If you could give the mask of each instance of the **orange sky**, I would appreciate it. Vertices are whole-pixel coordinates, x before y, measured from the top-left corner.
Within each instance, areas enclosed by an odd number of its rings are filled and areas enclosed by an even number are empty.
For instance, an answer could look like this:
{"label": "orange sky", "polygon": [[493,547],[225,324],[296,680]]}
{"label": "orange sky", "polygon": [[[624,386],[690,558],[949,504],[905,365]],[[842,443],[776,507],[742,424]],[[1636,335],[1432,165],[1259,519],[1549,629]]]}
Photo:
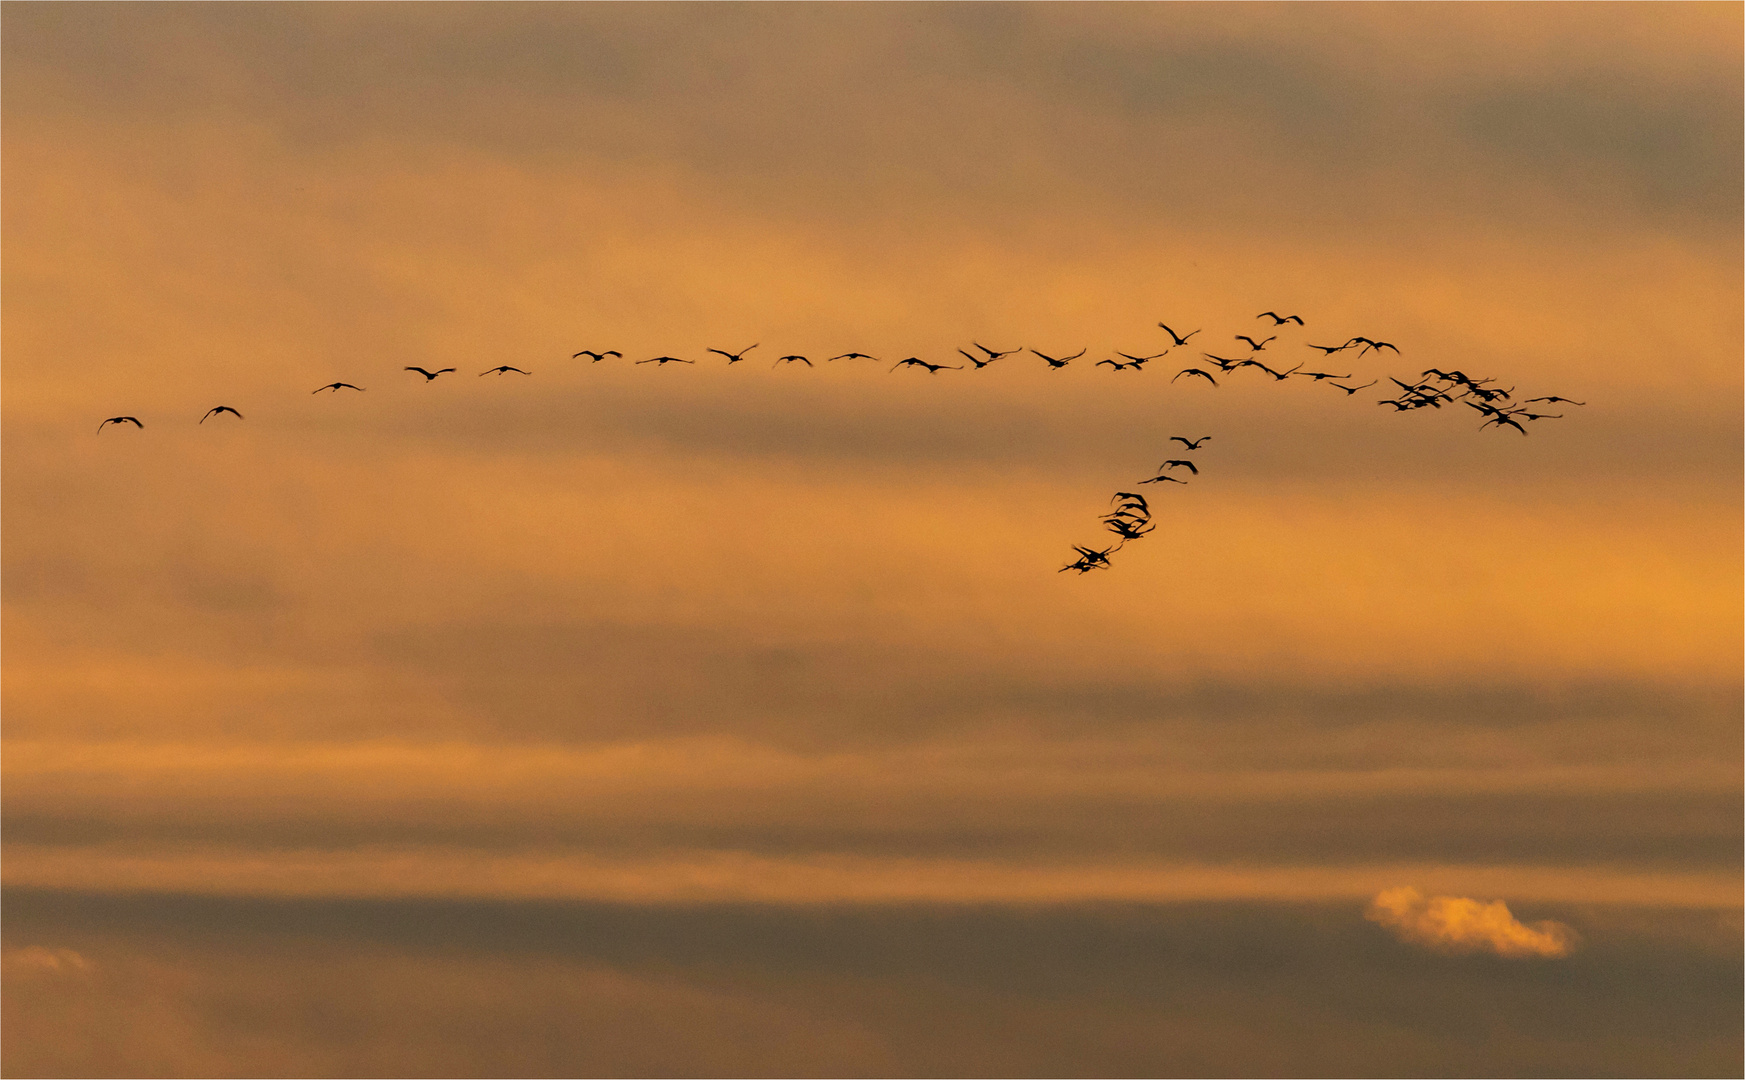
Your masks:
{"label": "orange sky", "polygon": [[[1740,880],[1741,17],[1738,5],[62,6],[4,5],[4,586],[6,886],[91,893],[808,903],[1335,899],[1351,907],[1393,885],[1520,901],[1737,908]],[[1232,375],[1218,388],[1168,378],[1272,310],[1303,314],[1265,354],[1350,370],[1302,345],[1361,333],[1398,343],[1402,355],[1351,359],[1357,381],[1447,366],[1587,403],[1519,438],[1459,409],[1398,415],[1319,384]],[[1159,530],[1088,576],[1055,572],[1181,435],[1210,435],[1192,484],[1157,494]],[[885,371],[904,355],[949,362],[972,341],[1087,356],[1057,373],[1026,352],[978,372]],[[1090,366],[1102,356],[1163,348],[1159,319],[1202,335],[1140,374]],[[886,359],[772,370],[775,356],[854,350]],[[626,361],[572,360],[581,347],[622,349]],[[743,365],[703,351],[761,343]],[[461,369],[427,386],[404,365]],[[664,352],[696,367],[629,364]],[[368,392],[311,395],[336,378]],[[145,430],[95,427],[129,413]]]}

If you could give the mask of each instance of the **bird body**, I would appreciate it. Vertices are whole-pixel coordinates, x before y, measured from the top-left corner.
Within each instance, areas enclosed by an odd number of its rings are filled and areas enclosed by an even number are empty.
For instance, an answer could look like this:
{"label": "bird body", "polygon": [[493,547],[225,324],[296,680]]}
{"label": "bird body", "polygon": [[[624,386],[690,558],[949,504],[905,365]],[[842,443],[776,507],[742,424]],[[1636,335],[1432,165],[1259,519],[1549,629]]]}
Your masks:
{"label": "bird body", "polygon": [[1184,376],[1195,376],[1203,378],[1215,387],[1219,384],[1213,376],[1201,369],[1197,368],[1190,368],[1182,370],[1177,376],[1172,378],[1171,383]]}
{"label": "bird body", "polygon": [[705,351],[716,353],[726,358],[729,365],[740,361],[744,359],[744,355],[759,345],[754,343],[754,345],[745,348],[736,353],[731,353],[723,350],[710,348]]}
{"label": "bird body", "polygon": [[1064,367],[1073,360],[1083,356],[1087,350],[1082,348],[1079,353],[1057,359],[1032,348],[1029,351],[1046,361],[1049,365],[1051,370],[1056,370]]}
{"label": "bird body", "polygon": [[1255,318],[1271,318],[1274,326],[1282,325],[1289,322],[1293,322],[1300,326],[1304,325],[1303,321],[1300,317],[1295,315],[1287,316],[1281,316],[1276,313],[1271,311],[1267,311],[1259,314]]}
{"label": "bird body", "polygon": [[1257,342],[1251,337],[1247,335],[1235,335],[1233,340],[1241,340],[1249,343],[1253,351],[1259,351],[1263,350],[1266,344],[1271,341],[1276,339],[1276,335],[1267,338]]}
{"label": "bird body", "polygon": [[119,416],[109,418],[101,422],[97,431],[99,434],[106,425],[113,424],[132,423],[138,428],[143,429],[143,425],[137,418],[130,416]]}
{"label": "bird body", "polygon": [[502,365],[500,366],[480,373],[480,377],[494,373],[501,374],[511,372],[515,372],[527,375],[531,373],[509,365]]}
{"label": "bird body", "polygon": [[432,372],[420,367],[409,366],[403,369],[409,371],[416,372],[424,376],[428,382],[442,374],[457,371],[453,368],[447,368]]}
{"label": "bird body", "polygon": [[343,382],[335,382],[316,389],[313,393],[319,393],[325,390],[336,392],[338,389],[347,388],[362,392],[365,388],[357,387],[355,385]]}
{"label": "bird body", "polygon": [[638,365],[653,362],[663,367],[666,363],[673,362],[692,364],[696,362],[679,358],[670,356],[658,356],[645,360],[636,362]]}
{"label": "bird body", "polygon": [[929,363],[916,357],[910,357],[898,362],[890,369],[892,373],[904,366],[917,366],[927,369],[930,374],[942,370],[961,370],[961,365],[953,366]]}
{"label": "bird body", "polygon": [[210,409],[201,419],[199,423],[203,424],[204,420],[214,415],[228,412],[235,416],[239,419],[243,419],[242,414],[234,408],[220,405]]}
{"label": "bird body", "polygon": [[594,364],[609,356],[622,358],[622,353],[615,350],[610,350],[602,352],[598,352],[590,350],[583,350],[573,354],[572,358],[579,358],[583,356],[589,356]]}
{"label": "bird body", "polygon": [[808,358],[804,356],[796,354],[790,354],[778,358],[773,366],[778,366],[784,363],[801,362],[806,364],[809,368],[813,366]]}
{"label": "bird body", "polygon": [[1185,345],[1190,338],[1202,331],[1196,330],[1191,332],[1184,337],[1179,335],[1164,323],[1159,322],[1158,326],[1166,331],[1171,337],[1175,346],[1180,346]]}
{"label": "bird body", "polygon": [[1177,441],[1182,443],[1188,451],[1196,451],[1202,443],[1209,440],[1212,436],[1205,436],[1191,441],[1185,437],[1177,436],[1171,436],[1169,441]]}

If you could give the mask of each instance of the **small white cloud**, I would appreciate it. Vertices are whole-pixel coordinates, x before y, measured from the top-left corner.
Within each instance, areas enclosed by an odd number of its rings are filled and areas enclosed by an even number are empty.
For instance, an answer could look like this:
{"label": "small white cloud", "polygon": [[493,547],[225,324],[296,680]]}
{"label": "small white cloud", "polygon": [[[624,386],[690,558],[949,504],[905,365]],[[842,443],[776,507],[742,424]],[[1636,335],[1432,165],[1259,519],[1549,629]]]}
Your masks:
{"label": "small white cloud", "polygon": [[95,967],[94,963],[79,953],[71,949],[31,946],[6,951],[0,959],[5,967],[17,970],[36,972],[67,973],[87,971]]}
{"label": "small white cloud", "polygon": [[1489,951],[1505,957],[1563,957],[1570,953],[1579,939],[1574,930],[1567,925],[1547,920],[1528,925],[1517,920],[1502,900],[1485,903],[1471,898],[1447,896],[1426,897],[1413,887],[1400,887],[1379,892],[1366,910],[1366,918],[1390,929],[1399,939],[1439,951],[1455,953]]}

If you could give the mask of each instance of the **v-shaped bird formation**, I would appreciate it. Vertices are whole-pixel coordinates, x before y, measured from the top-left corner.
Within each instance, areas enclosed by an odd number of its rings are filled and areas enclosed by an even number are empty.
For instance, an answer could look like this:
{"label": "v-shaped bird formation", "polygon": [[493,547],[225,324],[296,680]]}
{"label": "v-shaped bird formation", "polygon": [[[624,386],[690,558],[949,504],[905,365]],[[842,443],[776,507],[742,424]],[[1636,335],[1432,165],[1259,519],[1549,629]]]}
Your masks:
{"label": "v-shaped bird formation", "polygon": [[[1332,365],[1335,357],[1355,349],[1354,361],[1371,353],[1403,355],[1396,344],[1362,335],[1349,336],[1340,344],[1282,341],[1277,332],[1258,339],[1251,333],[1236,333],[1229,341],[1246,345],[1245,355],[1227,356],[1218,353],[1245,351],[1229,347],[1199,352],[1195,362],[1181,368],[1168,380],[1171,385],[1221,387],[1221,382],[1248,368],[1279,383],[1305,380],[1340,391],[1348,399],[1381,383],[1381,376],[1353,385],[1355,374],[1305,369],[1307,360],[1285,368],[1286,359],[1265,363],[1259,355],[1281,356],[1293,348],[1315,350],[1317,365]],[[1398,392],[1375,403],[1401,413],[1463,404],[1481,415],[1480,429],[1508,427],[1526,436],[1529,423],[1566,416],[1542,410],[1555,406],[1582,406],[1586,403],[1555,394],[1519,399],[1514,386],[1502,389],[1494,378],[1476,378],[1460,370],[1430,367],[1409,380],[1385,376]],[[1075,559],[1060,570],[1082,573],[1111,567],[1110,556],[1130,542],[1141,539],[1155,529],[1150,502],[1137,492],[1116,492],[1113,510],[1101,519],[1118,540],[1105,548],[1074,545]],[[1050,373],[1060,371],[1089,354],[1088,346],[1070,353],[1052,346],[1053,352],[1022,346],[998,350],[972,340],[969,347],[955,350],[966,363],[951,364],[910,356],[892,363],[891,374],[908,367],[936,375],[943,371],[983,371],[998,361],[1026,352],[1043,361]],[[1183,334],[1161,320],[1156,325],[1170,341],[1157,352],[1112,350],[1115,355],[1092,362],[1091,369],[1108,366],[1112,373],[1143,372],[1146,365],[1186,346],[1204,330],[1199,327]],[[1179,457],[1162,462],[1153,476],[1134,484],[1186,484],[1178,469],[1196,478],[1200,471],[1191,458]],[[1302,316],[1269,310],[1255,315],[1270,330],[1307,327]],[[621,350],[582,349],[571,354],[570,360],[589,359],[592,364],[626,358]],[[709,347],[704,353],[719,355],[728,367],[743,361],[759,343],[734,351]],[[420,376],[426,385],[458,369],[405,366],[403,371]],[[664,354],[628,362],[635,365],[697,364],[697,360]],[[771,367],[816,367],[810,357],[796,353],[778,356]],[[312,393],[364,392],[366,388],[344,380],[317,387]],[[103,419],[96,430],[129,424],[143,432],[145,424],[133,415]],[[228,414],[241,421],[244,415],[231,405],[209,407],[196,423]],[[848,351],[818,361],[884,361],[863,351]],[[531,374],[527,369],[505,364],[478,373],[484,375]],[[1212,436],[1193,438],[1173,436],[1191,454]]]}

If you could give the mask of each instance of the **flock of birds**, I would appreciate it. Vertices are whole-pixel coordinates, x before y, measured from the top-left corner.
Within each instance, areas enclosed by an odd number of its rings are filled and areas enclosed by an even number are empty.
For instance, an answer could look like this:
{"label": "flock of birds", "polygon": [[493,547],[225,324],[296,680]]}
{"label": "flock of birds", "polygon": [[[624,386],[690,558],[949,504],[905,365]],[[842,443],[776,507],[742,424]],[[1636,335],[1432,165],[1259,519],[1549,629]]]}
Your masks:
{"label": "flock of birds", "polygon": [[[1475,378],[1462,371],[1431,367],[1409,382],[1388,376],[1399,392],[1376,403],[1400,412],[1465,404],[1484,417],[1479,427],[1509,427],[1526,436],[1526,424],[1565,416],[1536,410],[1530,406],[1585,405],[1564,396],[1550,395],[1517,400],[1514,387],[1500,388],[1494,378]],[[1352,386],[1353,374],[1304,369],[1308,360],[1285,369],[1281,361],[1271,366],[1260,358],[1279,335],[1234,334],[1231,341],[1246,343],[1247,355],[1225,356],[1201,350],[1199,363],[1179,369],[1169,382],[1202,381],[1218,388],[1220,381],[1248,368],[1281,383],[1295,378],[1325,383],[1351,397],[1380,383],[1380,377]],[[1130,541],[1141,539],[1155,528],[1147,498],[1134,492],[1116,492],[1114,509],[1101,520],[1119,540],[1103,549],[1074,545],[1078,557],[1060,570],[1083,573],[1111,567],[1110,556]],[[1053,355],[1034,348],[993,349],[972,340],[971,349],[956,349],[966,363],[934,363],[914,355],[897,361],[888,369],[918,368],[933,376],[941,371],[980,370],[1025,351],[1042,360],[1050,371],[1063,369],[1087,355],[1088,347],[1070,354]],[[1143,355],[1118,351],[1091,366],[1109,366],[1114,372],[1142,372],[1146,365],[1188,345],[1202,330],[1181,334],[1163,322],[1157,323],[1171,341],[1158,352]],[[1330,364],[1333,357],[1356,348],[1356,358],[1386,350],[1400,356],[1397,345],[1365,336],[1353,336],[1338,344],[1297,343],[1320,354],[1318,366]],[[1187,483],[1172,472],[1183,468],[1196,477],[1199,470],[1189,458],[1173,458],[1160,465],[1155,476],[1138,483]],[[1271,321],[1266,329],[1306,326],[1301,316],[1265,311],[1254,317]],[[622,351],[585,349],[573,353],[571,360],[588,359],[592,363],[625,359]],[[743,362],[759,343],[734,351],[708,347],[705,351],[723,357],[728,366]],[[429,383],[458,369],[408,366],[403,369]],[[694,364],[698,361],[666,354],[630,362],[635,365]],[[312,393],[364,392],[365,387],[337,380],[317,388]],[[226,414],[243,421],[243,414],[231,405],[217,405],[207,410],[197,423]],[[775,358],[772,367],[815,364],[807,355],[789,353]],[[110,416],[98,425],[98,434],[111,425],[145,426],[136,416]],[[851,350],[819,361],[883,361],[870,354]],[[505,363],[481,372],[480,376],[532,373]],[[1171,437],[1192,452],[1210,438]]]}

